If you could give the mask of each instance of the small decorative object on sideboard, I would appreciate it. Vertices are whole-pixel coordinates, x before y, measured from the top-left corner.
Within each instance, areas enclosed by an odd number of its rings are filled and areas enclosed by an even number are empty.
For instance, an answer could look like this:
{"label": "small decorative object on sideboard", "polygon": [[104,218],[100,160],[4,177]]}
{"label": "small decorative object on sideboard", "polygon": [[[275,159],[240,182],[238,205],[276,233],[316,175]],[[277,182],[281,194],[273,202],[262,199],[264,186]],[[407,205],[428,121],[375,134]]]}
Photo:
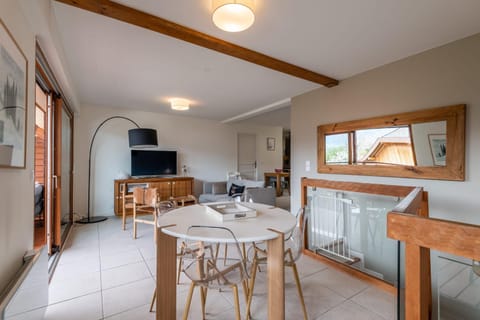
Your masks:
{"label": "small decorative object on sideboard", "polygon": [[223,221],[230,221],[234,220],[252,218],[256,217],[257,213],[255,209],[251,209],[236,202],[225,202],[219,203],[205,205],[207,211],[216,217]]}

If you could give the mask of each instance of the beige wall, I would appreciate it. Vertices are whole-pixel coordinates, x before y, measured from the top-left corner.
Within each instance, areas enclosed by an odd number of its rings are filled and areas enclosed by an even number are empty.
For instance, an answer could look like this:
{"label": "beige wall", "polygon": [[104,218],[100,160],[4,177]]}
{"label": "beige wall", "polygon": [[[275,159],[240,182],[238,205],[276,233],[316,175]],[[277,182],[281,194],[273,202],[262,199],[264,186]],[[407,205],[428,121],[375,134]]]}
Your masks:
{"label": "beige wall", "polygon": [[[341,82],[339,86],[329,89],[323,88],[292,98],[292,151],[293,185],[292,206],[294,210],[300,206],[300,177],[305,176],[313,178],[418,186],[424,187],[429,193],[431,216],[480,224],[480,199],[478,195],[480,188],[480,99],[480,34],[398,61],[364,73]],[[332,122],[359,119],[375,116],[456,104],[467,103],[466,146],[466,182],[458,182],[376,177],[320,174],[316,173],[317,164],[316,127],[321,124],[327,124]],[[307,172],[305,168],[305,161],[311,161],[311,171]]]}
{"label": "beige wall", "polygon": [[[125,116],[135,121],[142,127],[157,129],[160,150],[176,150],[178,154],[178,175],[182,165],[186,165],[188,169],[188,175],[195,178],[195,195],[201,193],[202,181],[214,181],[225,180],[227,172],[237,170],[237,132],[257,134],[258,161],[261,167],[259,171],[259,178],[263,179],[263,170],[270,170],[276,167],[281,167],[281,146],[282,129],[278,127],[221,124],[217,121],[147,112],[143,112],[124,109],[86,106],[82,106],[81,113],[76,117],[75,134],[74,212],[84,216],[87,210],[87,193],[88,151],[90,140],[96,127],[105,119],[114,115]],[[108,122],[100,130],[96,138],[92,155],[92,192],[91,215],[113,215],[113,180],[121,173],[130,174],[130,150],[128,146],[127,130],[135,126],[126,120],[116,119]],[[275,137],[277,142],[276,152],[266,152],[266,139],[267,135]]]}
{"label": "beige wall", "polygon": [[14,169],[0,168],[0,292],[22,264],[22,258],[26,251],[33,247],[33,190],[34,186],[33,175],[34,100],[34,94],[35,40],[34,35],[24,17],[17,0],[1,0],[0,5],[0,18],[7,27],[28,59],[28,97],[27,122],[26,169]]}

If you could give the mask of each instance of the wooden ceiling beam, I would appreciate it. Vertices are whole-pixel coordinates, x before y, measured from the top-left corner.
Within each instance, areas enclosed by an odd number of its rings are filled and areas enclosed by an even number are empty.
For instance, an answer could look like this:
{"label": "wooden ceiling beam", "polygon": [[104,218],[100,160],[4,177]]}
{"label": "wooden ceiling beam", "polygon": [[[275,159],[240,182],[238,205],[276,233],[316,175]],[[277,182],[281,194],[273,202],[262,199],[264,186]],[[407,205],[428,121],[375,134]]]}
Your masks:
{"label": "wooden ceiling beam", "polygon": [[109,0],[56,0],[56,1],[99,14],[124,22],[156,32],[181,40],[209,49],[234,57],[274,70],[329,87],[338,86],[338,80],[329,77],[306,69],[240,46],[164,19]]}

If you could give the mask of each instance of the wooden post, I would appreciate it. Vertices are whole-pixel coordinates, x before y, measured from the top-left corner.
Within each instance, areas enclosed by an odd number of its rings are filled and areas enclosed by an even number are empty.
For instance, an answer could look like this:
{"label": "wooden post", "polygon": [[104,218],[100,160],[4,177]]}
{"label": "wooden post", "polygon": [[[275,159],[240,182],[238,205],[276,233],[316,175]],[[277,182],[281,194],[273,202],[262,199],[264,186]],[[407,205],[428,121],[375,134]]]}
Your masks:
{"label": "wooden post", "polygon": [[[157,272],[156,289],[157,294],[156,301],[156,320],[172,320],[176,319],[176,255],[177,239],[162,232],[161,227],[156,227],[157,237],[157,255],[156,268]],[[164,228],[169,226],[164,226]]]}
{"label": "wooden post", "polygon": [[[405,311],[406,319],[413,320],[425,320],[429,319],[429,313],[430,299],[426,294],[431,291],[426,288],[430,288],[430,278],[424,278],[427,269],[430,265],[430,263],[426,264],[426,258],[429,257],[429,250],[412,243],[408,242],[405,245],[405,281],[406,285],[405,292]],[[430,272],[428,268],[428,275]]]}

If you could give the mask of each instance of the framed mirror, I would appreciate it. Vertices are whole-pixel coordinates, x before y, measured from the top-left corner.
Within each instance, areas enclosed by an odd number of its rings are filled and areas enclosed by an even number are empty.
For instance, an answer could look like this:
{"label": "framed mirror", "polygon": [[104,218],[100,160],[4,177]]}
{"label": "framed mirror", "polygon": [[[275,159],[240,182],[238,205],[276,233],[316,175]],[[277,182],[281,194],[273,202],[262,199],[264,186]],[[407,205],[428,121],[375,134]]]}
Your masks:
{"label": "framed mirror", "polygon": [[318,173],[365,175],[463,181],[465,177],[464,169],[465,165],[465,105],[457,105],[410,112],[318,126],[317,130],[318,138]]}

